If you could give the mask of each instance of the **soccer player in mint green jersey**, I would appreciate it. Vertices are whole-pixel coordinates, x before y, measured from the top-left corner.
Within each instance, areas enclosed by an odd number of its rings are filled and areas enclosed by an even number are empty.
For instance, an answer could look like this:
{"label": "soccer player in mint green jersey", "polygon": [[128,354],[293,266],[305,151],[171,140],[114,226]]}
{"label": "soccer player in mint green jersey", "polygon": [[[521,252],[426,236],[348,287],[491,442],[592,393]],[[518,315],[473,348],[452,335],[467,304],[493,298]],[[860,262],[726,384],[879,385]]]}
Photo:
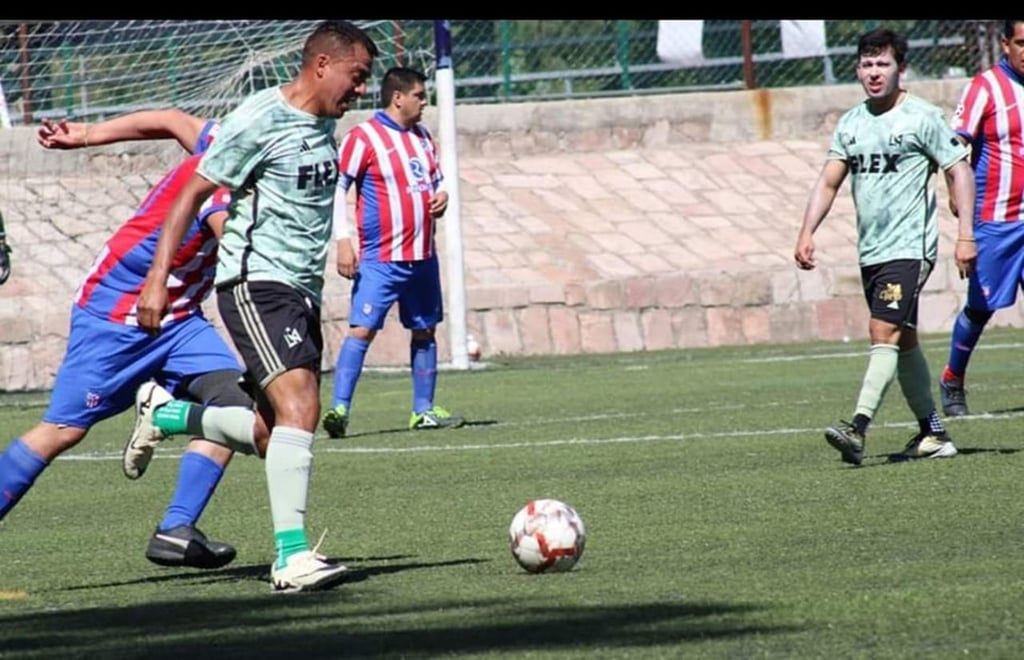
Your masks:
{"label": "soccer player in mint green jersey", "polygon": [[[366,89],[377,47],[364,31],[348,21],[323,21],[305,41],[299,75],[287,84],[254,93],[223,119],[217,138],[168,212],[152,265],[138,301],[138,325],[151,332],[160,332],[160,322],[168,303],[168,277],[187,221],[218,186],[231,190],[232,197],[218,254],[216,282],[218,307],[222,320],[247,368],[247,375],[261,390],[271,408],[267,416],[271,429],[265,464],[277,556],[270,571],[274,592],[325,589],[343,581],[348,569],[309,548],[305,525],[314,433],[320,416],[319,384],[323,342],[320,321],[323,276],[332,228],[333,199],[338,175],[338,152],[335,140],[336,121]],[[158,392],[136,405],[136,425],[127,447],[139,448],[179,432],[211,437],[204,427],[202,406]],[[250,431],[243,420],[252,420],[252,410],[238,408],[240,435]],[[140,451],[139,460],[150,460]]]}
{"label": "soccer player in mint green jersey", "polygon": [[[862,464],[867,430],[893,380],[898,380],[905,399],[921,428],[901,453],[890,455],[890,460],[951,457],[958,453],[935,409],[928,364],[919,346],[916,328],[919,294],[935,264],[938,250],[937,208],[932,178],[940,168],[947,174],[955,198],[966,208],[974,207],[974,180],[967,148],[954,136],[940,109],[900,88],[900,75],[906,68],[907,43],[904,37],[884,28],[862,34],[858,43],[857,76],[868,99],[845,113],[837,124],[823,169],[811,192],[795,249],[797,267],[809,271],[816,266],[813,234],[826,217],[844,180],[849,174],[857,219],[859,267],[869,311],[870,356],[851,421],[826,428],[825,437],[847,464]],[[961,214],[955,259],[962,278],[969,275],[977,255],[969,214]]]}

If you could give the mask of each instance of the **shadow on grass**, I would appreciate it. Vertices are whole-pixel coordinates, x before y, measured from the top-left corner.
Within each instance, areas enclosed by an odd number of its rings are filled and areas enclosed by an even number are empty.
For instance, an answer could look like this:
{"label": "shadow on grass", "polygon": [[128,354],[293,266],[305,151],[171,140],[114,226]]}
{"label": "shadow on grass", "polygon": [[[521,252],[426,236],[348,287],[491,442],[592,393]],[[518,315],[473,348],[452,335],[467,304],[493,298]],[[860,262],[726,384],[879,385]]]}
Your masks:
{"label": "shadow on grass", "polygon": [[[1021,452],[1021,449],[1011,448],[957,447],[957,457],[987,454],[1000,455],[1012,455]],[[890,454],[884,454],[880,455],[883,461],[873,465],[896,465],[912,463],[928,462],[929,459],[907,459],[902,457],[901,453],[898,452]]]}
{"label": "shadow on grass", "polygon": [[[266,564],[250,564],[205,571],[186,569],[169,569],[167,573],[124,581],[75,585],[63,588],[56,591],[70,591],[183,581],[187,581],[199,584],[210,584],[222,582],[256,581],[266,583],[269,591],[270,566]],[[355,562],[380,561],[394,561],[400,559],[411,559],[407,554],[385,557],[359,558],[331,558],[335,561],[349,565],[351,570],[345,582],[350,584],[364,581],[373,576],[391,574],[412,570],[478,564],[491,560],[472,558],[433,562],[411,562],[393,563],[379,566],[353,567]]]}
{"label": "shadow on grass", "polygon": [[39,612],[2,618],[5,652],[33,653],[43,657],[75,657],[218,658],[302,657],[308,658],[433,656],[494,652],[586,653],[588,649],[607,654],[612,647],[617,655],[649,647],[785,633],[801,629],[795,626],[755,625],[744,619],[761,608],[749,604],[653,602],[625,606],[545,605],[529,599],[449,600],[423,602],[403,608],[354,605],[343,586],[334,590],[316,593],[217,600],[176,601],[75,611]]}
{"label": "shadow on grass", "polygon": [[1024,406],[1020,406],[1018,407],[996,409],[975,415],[968,415],[966,419],[975,416],[984,417],[986,414],[991,415],[1007,415],[1018,414],[1024,412]]}
{"label": "shadow on grass", "polygon": [[[342,441],[353,438],[367,437],[402,433],[411,434],[419,437],[423,435],[427,435],[432,437],[436,434],[456,432],[459,429],[427,429],[417,430],[414,434],[407,426],[405,427],[368,431],[357,433],[346,433],[345,438],[341,439],[337,439],[334,441]],[[500,424],[500,420],[468,420],[459,428],[472,427],[480,427]]]}
{"label": "shadow on grass", "polygon": [[[892,465],[901,465],[913,463],[927,463],[930,459],[909,459],[902,457],[901,451],[887,454],[866,455],[864,463],[857,465],[850,465],[837,460],[837,467],[844,469],[850,469],[854,470],[875,467],[880,467]],[[1015,448],[958,447],[957,456],[968,456],[988,454],[997,455],[1011,455],[1020,453],[1023,449]]]}

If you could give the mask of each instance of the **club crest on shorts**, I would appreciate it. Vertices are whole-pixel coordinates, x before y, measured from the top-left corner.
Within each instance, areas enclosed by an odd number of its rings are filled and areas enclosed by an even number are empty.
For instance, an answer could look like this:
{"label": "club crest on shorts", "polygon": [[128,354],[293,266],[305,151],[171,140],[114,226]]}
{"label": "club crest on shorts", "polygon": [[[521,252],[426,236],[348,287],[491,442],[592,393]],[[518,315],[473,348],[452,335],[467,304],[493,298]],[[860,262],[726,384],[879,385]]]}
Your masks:
{"label": "club crest on shorts", "polygon": [[302,343],[303,338],[297,329],[288,327],[285,330],[283,337],[288,347],[289,348],[293,348],[301,343]]}
{"label": "club crest on shorts", "polygon": [[879,292],[879,300],[888,303],[897,303],[903,299],[903,286],[898,282],[886,282],[886,288]]}
{"label": "club crest on shorts", "polygon": [[101,400],[101,396],[99,393],[92,390],[88,390],[85,395],[85,406],[90,409],[95,408],[100,404]]}

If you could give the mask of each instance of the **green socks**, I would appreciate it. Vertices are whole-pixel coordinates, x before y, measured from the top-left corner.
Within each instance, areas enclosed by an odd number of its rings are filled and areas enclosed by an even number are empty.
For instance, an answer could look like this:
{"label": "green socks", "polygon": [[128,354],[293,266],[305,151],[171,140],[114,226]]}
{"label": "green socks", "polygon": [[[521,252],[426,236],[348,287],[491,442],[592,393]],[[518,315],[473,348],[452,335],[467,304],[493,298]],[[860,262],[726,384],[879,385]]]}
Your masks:
{"label": "green socks", "polygon": [[856,407],[855,414],[861,414],[874,419],[888,388],[896,377],[899,351],[898,346],[889,344],[874,344],[870,349],[868,366],[864,376]]}
{"label": "green socks", "polygon": [[295,554],[305,551],[309,549],[305,531],[302,529],[290,529],[277,532],[274,534],[277,557],[275,564],[276,568],[279,569],[285,566],[287,558]]}
{"label": "green socks", "polygon": [[935,409],[930,372],[927,361],[919,345],[912,349],[900,352],[898,363],[898,378],[904,396],[915,418],[920,420],[928,417]]}
{"label": "green socks", "polygon": [[189,432],[189,412],[196,404],[179,400],[172,400],[154,410],[153,415],[153,424],[167,435],[174,435]]}
{"label": "green socks", "polygon": [[308,549],[305,533],[305,519],[312,462],[313,433],[292,427],[274,426],[264,461],[277,553],[277,567],[283,567],[290,556]]}

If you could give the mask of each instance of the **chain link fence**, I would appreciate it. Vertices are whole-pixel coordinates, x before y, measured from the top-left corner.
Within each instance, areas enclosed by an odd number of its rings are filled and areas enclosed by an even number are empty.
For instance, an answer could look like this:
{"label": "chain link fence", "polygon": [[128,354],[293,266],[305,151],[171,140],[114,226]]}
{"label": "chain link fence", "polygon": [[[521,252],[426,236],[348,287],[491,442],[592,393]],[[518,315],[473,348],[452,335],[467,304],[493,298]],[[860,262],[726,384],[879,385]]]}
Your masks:
{"label": "chain link fence", "polygon": [[[751,20],[660,21],[656,20],[455,20],[451,21],[457,100],[469,103],[500,103],[696,91],[853,83],[857,36],[874,27],[888,27],[905,34],[910,44],[908,79],[956,78],[971,75],[999,59],[1001,20],[821,20],[801,21]],[[316,21],[64,21],[31,23],[0,21],[0,120],[3,126],[34,123],[45,117],[66,116],[94,119],[144,107],[174,105],[216,117],[252,91],[288,80],[295,72],[303,39]],[[399,63],[433,73],[434,21],[424,20],[361,21],[382,49],[374,74]],[[361,107],[375,106],[375,88]]]}

